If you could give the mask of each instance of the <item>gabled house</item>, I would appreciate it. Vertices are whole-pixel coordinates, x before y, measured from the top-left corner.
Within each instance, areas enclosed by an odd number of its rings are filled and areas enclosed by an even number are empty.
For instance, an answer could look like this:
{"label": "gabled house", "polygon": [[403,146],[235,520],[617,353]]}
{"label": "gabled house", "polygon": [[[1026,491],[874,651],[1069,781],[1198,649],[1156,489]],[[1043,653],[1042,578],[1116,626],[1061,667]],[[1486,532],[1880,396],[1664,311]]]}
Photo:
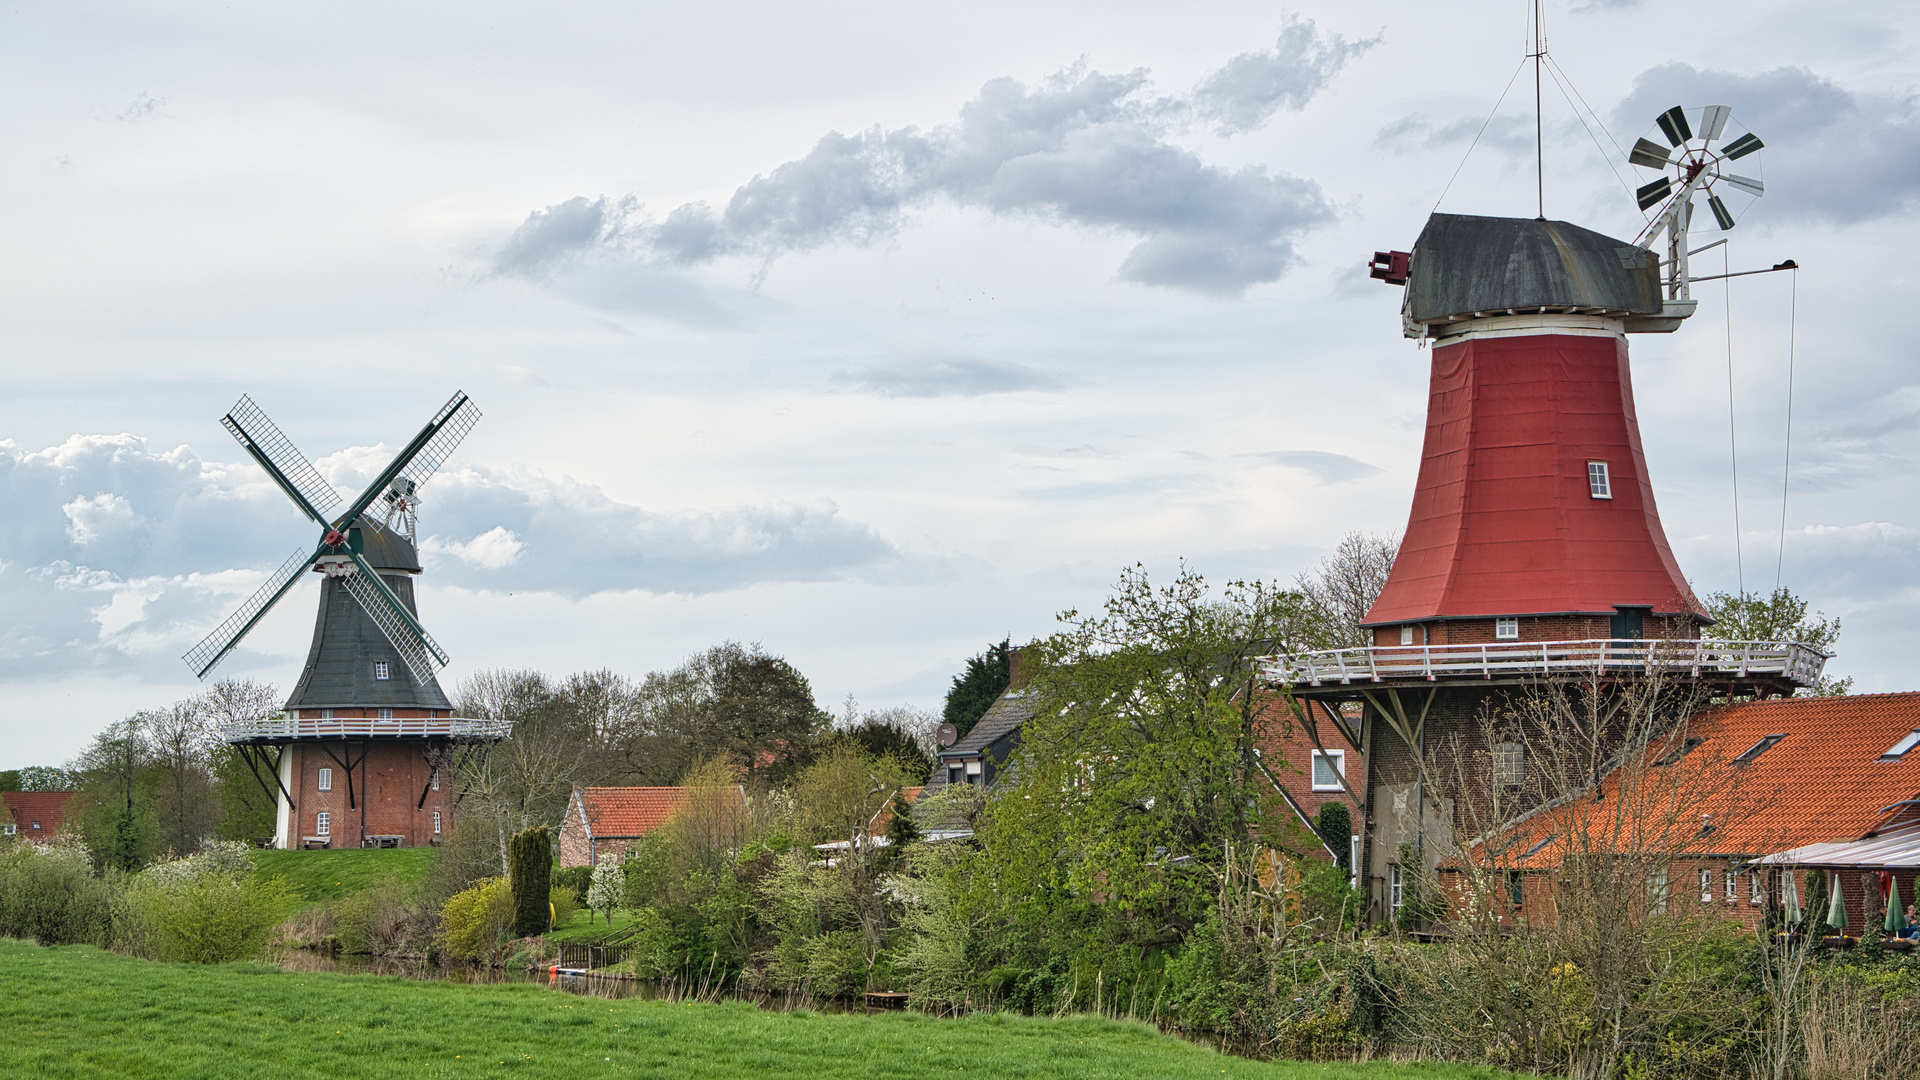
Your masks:
{"label": "gabled house", "polygon": [[991,787],[1000,779],[1020,741],[1022,727],[1032,716],[1031,703],[1026,693],[1027,679],[1021,663],[1022,649],[1014,648],[1009,653],[1010,670],[1008,686],[973,726],[951,745],[941,748],[936,766],[927,786],[932,791],[951,784],[969,784],[983,788]]}
{"label": "gabled house", "polygon": [[0,815],[0,837],[15,837],[43,843],[51,839],[63,826],[73,796],[73,792],[0,792],[0,804],[4,805],[6,813]]}
{"label": "gabled house", "polygon": [[[564,867],[593,865],[599,855],[610,853],[623,856],[633,842],[656,831],[687,803],[692,789],[680,787],[574,787],[559,836],[560,863]],[[721,789],[745,806],[744,788],[736,785]]]}
{"label": "gabled house", "polygon": [[[1769,905],[1782,903],[1786,876],[1813,867],[1837,876],[1853,931],[1878,920],[1875,898],[1895,879],[1904,903],[1914,899],[1920,868],[1920,692],[1856,696],[1778,698],[1716,708],[1695,714],[1640,778],[1613,771],[1592,790],[1516,821],[1501,837],[1502,855],[1492,861],[1511,883],[1500,901],[1530,918],[1551,917],[1556,872],[1571,850],[1586,855],[1652,853],[1658,879],[1646,883],[1652,903],[1692,903],[1753,926],[1762,922]],[[1460,869],[1442,864],[1441,880],[1459,882]],[[1466,857],[1481,858],[1484,847],[1472,843]]]}

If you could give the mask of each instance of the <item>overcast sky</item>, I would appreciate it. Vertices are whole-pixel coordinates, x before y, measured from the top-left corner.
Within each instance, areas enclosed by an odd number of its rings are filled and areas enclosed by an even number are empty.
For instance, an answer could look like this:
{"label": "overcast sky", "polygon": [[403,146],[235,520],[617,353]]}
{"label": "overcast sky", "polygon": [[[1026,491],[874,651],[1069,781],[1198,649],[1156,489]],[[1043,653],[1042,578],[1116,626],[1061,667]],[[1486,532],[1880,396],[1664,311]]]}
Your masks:
{"label": "overcast sky", "polygon": [[[1525,3],[1102,4],[30,5],[0,15],[0,191],[7,258],[0,262],[0,768],[64,761],[108,721],[200,689],[179,657],[312,532],[218,425],[245,392],[345,491],[354,490],[458,388],[486,417],[424,493],[421,615],[452,657],[447,689],[480,667],[655,671],[722,639],[756,640],[798,665],[824,707],[937,706],[952,673],[987,642],[1049,633],[1060,609],[1096,607],[1122,565],[1290,580],[1350,531],[1403,528],[1419,458],[1428,355],[1399,335],[1399,291],[1365,278],[1370,252],[1409,246],[1432,211],[1533,215],[1532,75],[1523,73]],[[1548,3],[1553,72],[1544,85],[1547,214],[1629,239],[1643,223],[1623,185],[1642,182],[1620,153],[1669,105],[1725,104],[1762,139],[1765,194],[1695,272],[1800,262],[1797,301],[1789,273],[1698,287],[1699,313],[1676,334],[1632,339],[1639,416],[1667,534],[1697,590],[1790,586],[1845,623],[1833,669],[1869,692],[1920,688],[1920,510],[1914,505],[1920,398],[1910,318],[1920,226],[1919,12],[1892,5]],[[306,581],[218,672],[292,687],[309,640],[317,587]],[[1797,316],[1789,496],[1781,530],[1790,314]]]}

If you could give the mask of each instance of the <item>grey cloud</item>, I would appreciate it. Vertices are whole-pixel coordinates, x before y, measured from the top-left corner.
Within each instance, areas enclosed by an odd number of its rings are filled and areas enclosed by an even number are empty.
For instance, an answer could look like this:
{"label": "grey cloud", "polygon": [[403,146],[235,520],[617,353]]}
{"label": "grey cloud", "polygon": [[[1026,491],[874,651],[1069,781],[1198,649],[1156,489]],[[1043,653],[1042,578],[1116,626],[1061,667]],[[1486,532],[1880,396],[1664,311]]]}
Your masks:
{"label": "grey cloud", "polygon": [[[1530,119],[1512,115],[1495,115],[1490,122],[1486,117],[1464,117],[1441,123],[1419,114],[1400,119],[1381,128],[1375,135],[1376,145],[1399,153],[1468,143],[1479,134],[1479,144],[1513,154],[1524,153],[1530,156],[1534,153],[1534,129]],[[1483,123],[1487,129],[1481,134]]]}
{"label": "grey cloud", "polygon": [[1683,63],[1670,63],[1647,70],[1636,78],[1633,90],[1614,111],[1616,130],[1624,142],[1652,125],[1655,115],[1674,105],[1730,104],[1735,122],[1763,138],[1767,193],[1763,200],[1767,219],[1808,219],[1849,225],[1909,211],[1920,198],[1920,115],[1914,95],[1857,93],[1805,68],[1785,67],[1750,75],[1698,69]]}
{"label": "grey cloud", "polygon": [[1383,35],[1352,42],[1337,34],[1319,35],[1313,21],[1288,14],[1274,49],[1239,54],[1201,83],[1191,94],[1192,105],[1198,115],[1215,122],[1220,135],[1243,134],[1263,126],[1281,107],[1300,111],[1351,62],[1381,42]]}
{"label": "grey cloud", "polygon": [[[251,461],[232,466],[204,460],[188,447],[158,452],[134,435],[72,437],[59,446],[33,451],[0,439],[0,551],[0,681],[82,670],[179,677],[179,656],[257,587],[271,567],[314,539],[310,528]],[[772,581],[819,581],[884,570],[900,560],[892,545],[870,527],[844,518],[826,501],[662,513],[616,502],[591,485],[470,468],[438,475],[425,490],[423,550],[438,555],[428,581],[480,588],[548,590],[574,598],[605,590],[703,594]],[[385,453],[358,447],[320,462],[336,479],[354,480],[352,461],[385,463]],[[235,672],[261,660],[255,655],[236,658]],[[289,602],[310,603],[310,590]]]}
{"label": "grey cloud", "polygon": [[1266,461],[1273,464],[1306,472],[1325,485],[1361,479],[1382,473],[1383,469],[1350,456],[1329,452],[1309,450],[1294,450],[1243,454],[1238,456]]}
{"label": "grey cloud", "polygon": [[834,373],[833,381],[850,389],[887,396],[914,397],[976,396],[1029,390],[1056,391],[1062,388],[1060,380],[1040,370],[1017,363],[965,357],[902,360]]}
{"label": "grey cloud", "polygon": [[990,80],[952,123],[824,135],[803,158],[786,162],[740,186],[722,207],[694,201],[643,221],[632,203],[576,198],[532,214],[495,257],[500,272],[528,274],[587,251],[611,251],[663,266],[686,267],[732,256],[770,260],[831,245],[868,245],[896,234],[911,211],[940,199],[1001,215],[1117,232],[1140,239],[1118,268],[1121,280],[1229,296],[1280,277],[1297,262],[1295,245],[1306,232],[1333,219],[1334,209],[1314,182],[1257,166],[1222,168],[1167,140],[1172,130],[1195,118],[1213,121],[1223,133],[1252,130],[1281,108],[1301,108],[1376,39],[1358,42],[1319,33],[1310,21],[1289,20],[1273,50],[1239,55],[1185,97],[1149,99],[1144,69],[1113,76],[1076,65],[1032,86],[1007,77]]}

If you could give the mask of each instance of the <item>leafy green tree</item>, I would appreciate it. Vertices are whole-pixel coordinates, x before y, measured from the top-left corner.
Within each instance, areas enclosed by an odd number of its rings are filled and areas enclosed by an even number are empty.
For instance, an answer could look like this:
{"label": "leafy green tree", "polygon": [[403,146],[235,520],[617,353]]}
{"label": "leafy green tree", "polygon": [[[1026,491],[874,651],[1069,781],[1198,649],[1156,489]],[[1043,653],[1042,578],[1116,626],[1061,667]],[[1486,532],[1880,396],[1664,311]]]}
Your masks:
{"label": "leafy green tree", "polygon": [[1278,818],[1275,797],[1254,766],[1258,659],[1280,647],[1297,647],[1313,622],[1299,594],[1264,583],[1229,582],[1216,596],[1198,573],[1183,565],[1174,583],[1156,589],[1141,566],[1127,569],[1100,615],[1062,614],[1066,629],[1022,652],[1037,659],[1030,681],[1037,702],[1016,763],[1017,784],[992,802],[981,836],[996,868],[1002,895],[1081,902],[1098,895],[1107,910],[1137,918],[1140,932],[1152,935],[1193,926],[1212,903],[1215,877],[1230,846],[1240,849],[1266,818]]}
{"label": "leafy green tree", "polygon": [[933,770],[934,760],[921,745],[918,739],[895,719],[870,713],[864,720],[840,733],[841,737],[855,744],[868,756],[877,759],[891,759],[898,762],[912,785],[924,784]]}
{"label": "leafy green tree", "polygon": [[0,772],[0,792],[17,792],[21,791],[20,782],[20,770],[5,770]]}
{"label": "leafy green tree", "polygon": [[[1771,641],[1798,642],[1832,654],[1841,629],[1841,621],[1816,610],[1809,615],[1809,603],[1782,586],[1768,594],[1753,592],[1717,592],[1708,594],[1702,602],[1715,623],[1705,631],[1711,638],[1734,641]],[[1818,685],[1802,692],[1812,696],[1840,696],[1850,692],[1854,679],[1823,676]]]}
{"label": "leafy green tree", "polygon": [[68,771],[79,776],[81,830],[89,849],[103,866],[126,871],[138,870],[158,849],[159,825],[153,803],[154,769],[144,716],[138,714],[107,726],[78,757]]}
{"label": "leafy green tree", "polygon": [[73,791],[77,785],[76,779],[68,770],[55,767],[41,766],[28,766],[17,771],[19,787],[10,790],[27,792]]}
{"label": "leafy green tree", "polygon": [[550,904],[552,860],[551,832],[543,825],[528,828],[514,834],[509,845],[510,880],[514,911],[513,932],[516,937],[530,937],[546,932],[551,922]]}
{"label": "leafy green tree", "polygon": [[1000,644],[989,645],[984,652],[968,659],[961,674],[954,676],[945,700],[942,717],[943,721],[953,725],[961,735],[965,735],[1009,685],[1011,667],[1010,639],[1004,639]]}

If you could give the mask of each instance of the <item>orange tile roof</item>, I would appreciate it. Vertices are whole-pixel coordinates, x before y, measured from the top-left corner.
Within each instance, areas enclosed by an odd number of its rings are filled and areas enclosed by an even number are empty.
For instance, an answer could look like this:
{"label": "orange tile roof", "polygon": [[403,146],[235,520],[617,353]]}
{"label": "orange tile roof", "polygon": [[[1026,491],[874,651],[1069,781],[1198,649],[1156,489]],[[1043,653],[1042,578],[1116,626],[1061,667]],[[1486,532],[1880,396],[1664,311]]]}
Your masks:
{"label": "orange tile roof", "polygon": [[[1698,854],[1761,855],[1816,842],[1854,840],[1911,816],[1911,806],[1882,813],[1882,809],[1920,796],[1920,746],[1891,761],[1876,760],[1910,732],[1920,731],[1920,692],[1823,698],[1787,698],[1741,704],[1697,713],[1689,723],[1686,737],[1703,741],[1674,764],[1656,767],[1653,799],[1672,792],[1697,792],[1697,804],[1667,809],[1672,850]],[[1607,831],[1602,818],[1620,812],[1620,774],[1602,781],[1597,799],[1587,796],[1564,808],[1547,809],[1514,825],[1506,848],[1527,851],[1547,836],[1578,827],[1589,840]],[[1558,861],[1560,843],[1549,842],[1517,865],[1544,868]],[[1733,760],[1772,735],[1784,736],[1746,764],[1733,764]],[[1674,769],[1668,776],[1657,776],[1658,769]]]}
{"label": "orange tile roof", "polygon": [[[11,814],[18,827],[18,834],[29,839],[44,840],[52,836],[62,826],[69,802],[73,797],[73,792],[0,792],[0,801]],[[37,831],[31,828],[36,821],[40,827]]]}
{"label": "orange tile roof", "polygon": [[582,787],[578,791],[590,834],[597,839],[628,839],[647,835],[660,826],[686,802],[689,789],[678,787]]}
{"label": "orange tile roof", "polygon": [[[869,836],[877,837],[884,836],[893,816],[892,810],[893,800],[891,794],[871,819],[867,831]],[[898,792],[910,808],[914,804],[925,790],[924,786],[902,787]]]}

